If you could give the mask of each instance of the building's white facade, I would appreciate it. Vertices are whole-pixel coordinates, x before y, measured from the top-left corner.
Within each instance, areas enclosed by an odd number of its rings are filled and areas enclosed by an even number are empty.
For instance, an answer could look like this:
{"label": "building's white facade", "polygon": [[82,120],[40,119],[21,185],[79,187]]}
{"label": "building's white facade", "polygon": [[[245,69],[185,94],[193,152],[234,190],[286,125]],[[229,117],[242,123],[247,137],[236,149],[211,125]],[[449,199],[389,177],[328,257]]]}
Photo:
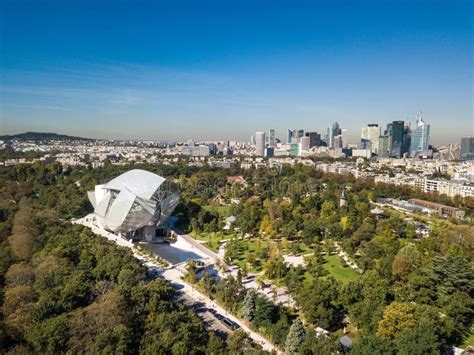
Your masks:
{"label": "building's white facade", "polygon": [[381,134],[381,127],[375,124],[371,124],[365,127],[362,127],[361,134],[361,139],[367,140],[371,142],[371,147],[372,152],[377,153],[378,153],[379,143],[379,138]]}
{"label": "building's white facade", "polygon": [[256,132],[255,138],[256,140],[256,149],[255,154],[258,156],[262,156],[262,158],[265,154],[265,132]]}
{"label": "building's white facade", "polygon": [[453,181],[447,180],[437,180],[424,178],[420,178],[415,180],[415,187],[420,190],[424,192],[436,192],[440,194],[444,194],[450,197],[458,196],[465,197],[474,197],[474,186]]}

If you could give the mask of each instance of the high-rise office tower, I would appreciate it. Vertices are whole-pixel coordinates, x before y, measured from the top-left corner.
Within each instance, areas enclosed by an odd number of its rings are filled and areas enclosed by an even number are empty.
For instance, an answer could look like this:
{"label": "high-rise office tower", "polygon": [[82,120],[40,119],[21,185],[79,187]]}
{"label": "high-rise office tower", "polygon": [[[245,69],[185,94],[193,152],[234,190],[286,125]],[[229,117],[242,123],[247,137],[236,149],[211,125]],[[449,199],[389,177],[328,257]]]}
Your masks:
{"label": "high-rise office tower", "polygon": [[295,129],[292,132],[292,138],[300,138],[304,136],[304,130],[300,129],[299,130]]}
{"label": "high-rise office tower", "polygon": [[287,143],[298,143],[300,142],[300,138],[304,136],[304,130],[300,129],[299,130],[295,129],[291,130],[292,129],[288,129],[288,134]]}
{"label": "high-rise office tower", "polygon": [[333,137],[333,148],[335,149],[344,147],[343,146],[343,144],[342,135],[338,135]]}
{"label": "high-rise office tower", "polygon": [[411,142],[412,134],[411,127],[409,123],[407,123],[404,127],[404,131],[402,149],[402,156],[409,155],[410,151]]}
{"label": "high-rise office tower", "polygon": [[464,137],[461,139],[460,156],[461,160],[473,160],[474,158],[474,137]]}
{"label": "high-rise office tower", "polygon": [[310,138],[309,136],[305,136],[300,138],[301,148],[303,150],[308,150],[310,147]]}
{"label": "high-rise office tower", "polygon": [[390,139],[390,156],[393,157],[398,158],[402,157],[403,153],[404,133],[405,132],[404,121],[393,121],[391,124],[391,130],[389,135]]}
{"label": "high-rise office tower", "polygon": [[341,134],[341,130],[340,126],[338,122],[334,122],[332,126],[333,135],[336,136]]}
{"label": "high-rise office tower", "polygon": [[[331,148],[340,148],[339,146],[337,147],[335,145],[334,137],[340,136],[341,134],[341,129],[338,123],[339,122],[334,122],[333,125],[328,128],[327,133],[327,146]],[[340,145],[339,143],[339,139],[338,141],[338,145]]]}
{"label": "high-rise office tower", "polygon": [[287,129],[287,143],[290,144],[291,144],[292,140],[293,132],[291,129]]}
{"label": "high-rise office tower", "polygon": [[379,142],[379,138],[381,135],[381,127],[378,126],[378,124],[369,124],[365,127],[362,127],[361,134],[361,140],[364,141],[369,141],[370,143],[371,148],[372,152],[377,153],[378,153]]}
{"label": "high-rise office tower", "polygon": [[265,132],[256,132],[255,136],[256,144],[256,150],[255,152],[257,156],[262,156],[262,158],[265,154]]}
{"label": "high-rise office tower", "polygon": [[389,151],[390,153],[389,146],[389,137],[386,135],[384,135],[379,137],[378,152],[378,157],[383,158],[389,157]]}
{"label": "high-rise office tower", "polygon": [[334,137],[333,130],[332,126],[327,129],[326,140],[327,145],[329,148],[333,148],[334,144]]}
{"label": "high-rise office tower", "polygon": [[274,129],[270,129],[269,134],[269,146],[271,147],[275,147],[275,131]]}
{"label": "high-rise office tower", "polygon": [[306,131],[305,136],[310,138],[310,148],[312,147],[316,147],[321,146],[321,136],[319,133],[315,132],[307,132]]}
{"label": "high-rise office tower", "polygon": [[420,112],[417,119],[416,127],[412,133],[411,141],[410,146],[410,155],[413,156],[418,152],[424,151],[428,150],[429,144],[429,137],[430,125],[425,122]]}
{"label": "high-rise office tower", "polygon": [[341,131],[341,139],[342,147],[340,148],[347,148],[348,140],[348,129],[344,128],[342,128]]}

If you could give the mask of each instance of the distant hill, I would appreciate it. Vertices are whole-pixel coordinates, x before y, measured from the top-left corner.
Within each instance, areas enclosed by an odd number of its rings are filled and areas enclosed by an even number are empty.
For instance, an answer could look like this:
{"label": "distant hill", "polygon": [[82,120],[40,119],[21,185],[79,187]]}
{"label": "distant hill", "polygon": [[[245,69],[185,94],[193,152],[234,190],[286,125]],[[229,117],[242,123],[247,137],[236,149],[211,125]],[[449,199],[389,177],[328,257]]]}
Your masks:
{"label": "distant hill", "polygon": [[54,133],[40,132],[26,132],[20,134],[10,135],[6,135],[0,136],[0,140],[10,140],[14,139],[23,140],[92,140],[94,139],[66,135]]}

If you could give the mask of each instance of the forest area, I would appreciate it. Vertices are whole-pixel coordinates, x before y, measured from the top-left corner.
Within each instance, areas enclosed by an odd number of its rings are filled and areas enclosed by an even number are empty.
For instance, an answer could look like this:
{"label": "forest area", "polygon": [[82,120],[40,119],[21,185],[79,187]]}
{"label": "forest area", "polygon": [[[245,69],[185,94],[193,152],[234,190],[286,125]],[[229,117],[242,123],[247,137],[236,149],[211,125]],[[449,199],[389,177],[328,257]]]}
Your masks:
{"label": "forest area", "polygon": [[[88,353],[92,352],[198,354],[245,353],[254,351],[250,340],[238,330],[225,341],[205,329],[203,322],[191,311],[174,301],[175,291],[163,280],[150,280],[147,271],[130,253],[95,236],[87,228],[71,225],[70,219],[84,216],[93,210],[86,197],[86,191],[132,168],[142,168],[156,173],[172,181],[181,190],[181,201],[174,214],[179,217],[179,226],[187,232],[223,235],[224,215],[234,215],[238,235],[252,235],[249,243],[230,239],[225,253],[229,263],[239,260],[247,269],[263,271],[266,278],[286,288],[297,301],[299,311],[279,307],[242,288],[239,280],[231,278],[220,284],[206,276],[196,281],[209,294],[249,321],[253,327],[290,352],[310,354],[328,351],[348,351],[354,354],[413,354],[442,353],[451,345],[462,345],[472,339],[472,321],[474,313],[473,288],[474,227],[471,220],[474,204],[473,199],[449,198],[354,178],[348,175],[323,174],[303,165],[285,166],[278,170],[265,169],[251,170],[188,167],[185,163],[124,166],[107,165],[101,169],[65,168],[56,163],[45,165],[37,163],[0,168],[0,302],[2,311],[0,321],[0,353]],[[416,235],[413,225],[396,211],[389,211],[381,220],[371,213],[372,202],[381,197],[405,199],[420,198],[464,208],[468,217],[464,220],[433,218],[429,236],[421,238]],[[328,256],[333,255],[336,242],[360,265],[361,273],[348,280],[336,280],[327,270]],[[316,327],[327,329],[334,335],[340,334],[348,318],[356,333],[355,341],[349,350],[342,350],[333,337],[322,341],[311,335]],[[303,255],[311,254],[306,267],[285,264],[283,254]],[[231,184],[227,177],[241,175],[246,184]],[[347,196],[347,207],[340,209],[339,200],[342,190]],[[412,218],[425,223],[425,216],[419,215]],[[294,339],[291,349],[287,347],[287,338]]]}

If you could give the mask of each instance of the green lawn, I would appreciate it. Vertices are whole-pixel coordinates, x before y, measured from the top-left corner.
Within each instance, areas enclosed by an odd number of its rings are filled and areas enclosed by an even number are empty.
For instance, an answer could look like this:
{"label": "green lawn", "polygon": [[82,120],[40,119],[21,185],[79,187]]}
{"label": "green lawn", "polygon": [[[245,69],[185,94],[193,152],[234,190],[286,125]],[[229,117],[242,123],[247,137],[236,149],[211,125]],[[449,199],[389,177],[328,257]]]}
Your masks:
{"label": "green lawn", "polygon": [[[216,238],[218,234],[218,233],[213,232],[207,233],[209,232],[202,232],[198,233],[192,232],[190,234],[194,239],[203,241],[207,241],[210,239]],[[218,238],[221,240],[227,240],[239,236],[239,234],[235,232],[230,232],[224,231],[222,237]]]}
{"label": "green lawn", "polygon": [[227,205],[203,205],[202,208],[208,211],[214,211],[218,213],[221,217],[226,217],[230,216],[231,213],[230,212],[231,206]]}
{"label": "green lawn", "polygon": [[212,233],[203,232],[199,233],[191,232],[190,235],[195,239],[200,241],[204,241],[203,245],[215,252],[217,252],[220,244],[219,241],[222,240],[226,240],[231,239],[237,236],[238,236],[238,234],[234,232],[224,232],[221,236],[219,233],[211,232]]}
{"label": "green lawn", "polygon": [[468,347],[469,346],[474,346],[474,333],[472,330],[471,333],[468,338],[467,337],[465,341],[460,347],[464,349]]}
{"label": "green lawn", "polygon": [[356,279],[359,275],[358,273],[348,266],[343,268],[340,257],[336,255],[332,255],[330,256],[326,256],[324,257],[327,262],[324,264],[324,268],[337,280],[343,282],[347,282]]}
{"label": "green lawn", "polygon": [[[268,247],[270,243],[269,241],[261,240],[258,243],[258,239],[247,239],[238,241],[239,247],[237,257],[232,261],[237,264],[241,267],[246,263],[245,256],[246,252],[255,253],[257,248],[257,244],[260,242],[260,247]],[[261,262],[257,262],[253,267],[247,264],[248,271],[253,272],[258,272],[262,271],[262,266]]]}

